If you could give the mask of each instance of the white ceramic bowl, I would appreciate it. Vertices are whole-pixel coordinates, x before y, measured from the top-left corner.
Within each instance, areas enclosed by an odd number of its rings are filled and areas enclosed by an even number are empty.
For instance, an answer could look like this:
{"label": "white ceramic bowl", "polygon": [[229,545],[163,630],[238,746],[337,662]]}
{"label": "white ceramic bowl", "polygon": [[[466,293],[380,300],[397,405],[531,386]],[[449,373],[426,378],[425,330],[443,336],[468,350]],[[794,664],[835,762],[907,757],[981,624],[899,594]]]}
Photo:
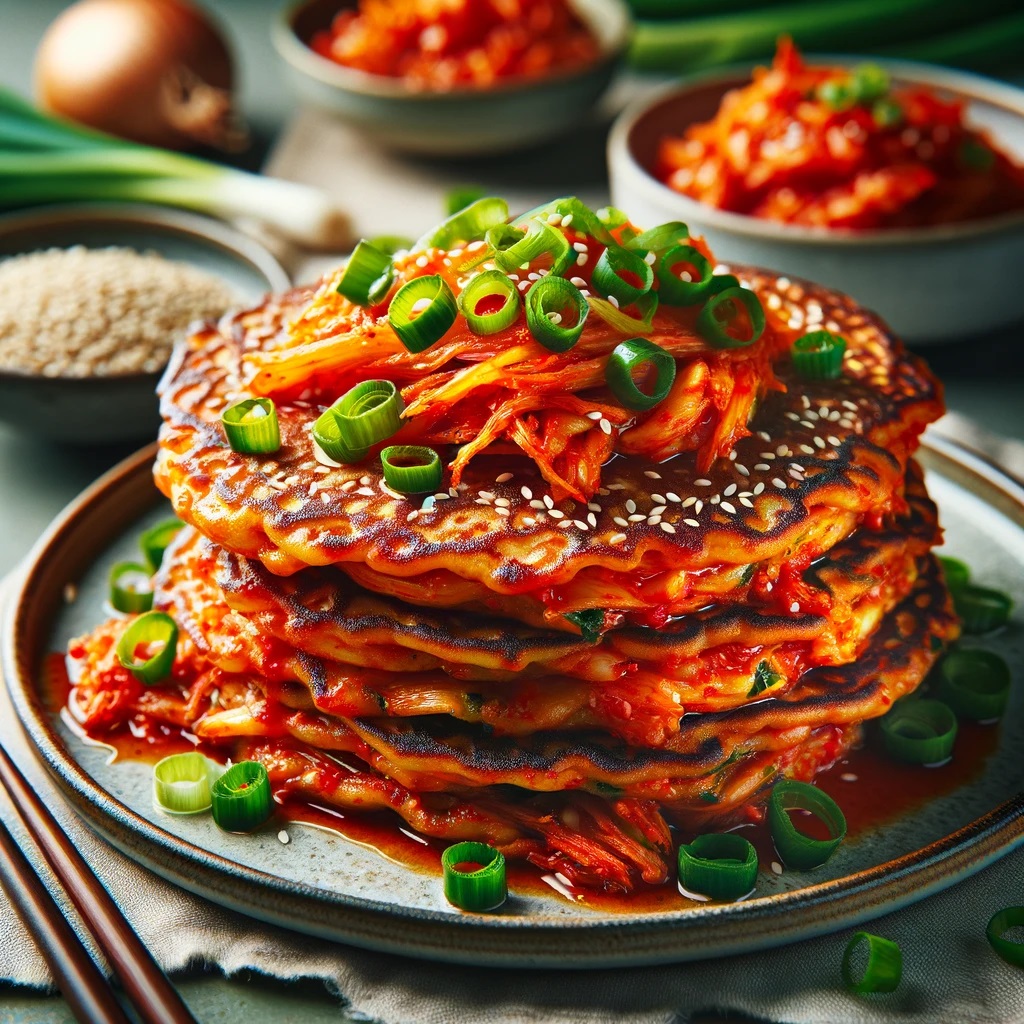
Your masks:
{"label": "white ceramic bowl", "polygon": [[[681,135],[690,124],[712,118],[725,91],[749,82],[750,67],[690,77],[626,110],[614,123],[608,149],[612,202],[645,227],[677,219],[707,239],[720,262],[743,262],[801,277],[841,290],[880,315],[906,340],[922,345],[978,335],[1024,320],[1024,287],[1016,278],[1024,264],[1024,212],[932,228],[856,231],[799,227],[719,210],[676,192],[651,174],[660,140],[669,135]],[[919,84],[965,97],[969,122],[989,129],[998,146],[1024,161],[1024,91],[974,75],[928,65],[870,59],[887,67],[895,82]],[[808,63],[850,67],[864,58],[810,56]]]}
{"label": "white ceramic bowl", "polygon": [[353,0],[300,0],[283,10],[273,26],[273,43],[286,64],[293,88],[304,100],[350,124],[389,148],[427,155],[452,157],[496,153],[520,149],[560,134],[585,118],[608,86],[631,36],[631,20],[624,0],[573,0],[573,6],[598,38],[601,53],[597,60],[583,67],[533,80],[511,80],[487,89],[461,88],[440,92],[412,88],[402,80],[345,67],[314,52],[307,44],[316,32],[327,28],[338,11],[354,5]]}

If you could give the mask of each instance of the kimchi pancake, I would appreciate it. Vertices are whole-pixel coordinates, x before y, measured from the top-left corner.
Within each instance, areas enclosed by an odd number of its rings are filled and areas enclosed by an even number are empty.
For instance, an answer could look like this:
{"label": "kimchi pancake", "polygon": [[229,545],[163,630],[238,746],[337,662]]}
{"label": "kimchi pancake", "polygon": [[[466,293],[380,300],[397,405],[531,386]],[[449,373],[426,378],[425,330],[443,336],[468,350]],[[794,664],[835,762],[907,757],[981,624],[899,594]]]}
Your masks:
{"label": "kimchi pancake", "polygon": [[731,454],[702,471],[691,457],[658,463],[630,453],[613,459],[601,468],[601,486],[589,502],[554,498],[546,481],[526,456],[482,457],[467,465],[459,484],[425,501],[390,490],[375,457],[337,468],[318,464],[308,433],[323,407],[300,399],[278,402],[282,447],[272,456],[241,455],[226,445],[219,418],[226,405],[246,395],[241,359],[286,329],[285,320],[300,304],[293,296],[204,329],[179,348],[161,384],[163,423],[155,477],[181,517],[228,550],[263,561],[274,573],[290,574],[307,565],[339,564],[357,569],[360,584],[374,590],[380,580],[430,581],[426,589],[402,592],[402,599],[427,605],[444,602],[437,586],[451,576],[512,599],[526,595],[553,615],[578,608],[661,607],[660,615],[696,610],[723,577],[729,590],[742,583],[745,567],[759,562],[769,583],[787,561],[809,563],[863,523],[878,524],[901,508],[905,464],[922,428],[941,413],[940,387],[919,359],[906,353],[878,322],[847,299],[825,290],[750,271],[748,276],[779,333],[822,317],[847,337],[848,351],[842,379],[811,382],[798,377],[785,357],[773,369],[787,391],[767,393]]}

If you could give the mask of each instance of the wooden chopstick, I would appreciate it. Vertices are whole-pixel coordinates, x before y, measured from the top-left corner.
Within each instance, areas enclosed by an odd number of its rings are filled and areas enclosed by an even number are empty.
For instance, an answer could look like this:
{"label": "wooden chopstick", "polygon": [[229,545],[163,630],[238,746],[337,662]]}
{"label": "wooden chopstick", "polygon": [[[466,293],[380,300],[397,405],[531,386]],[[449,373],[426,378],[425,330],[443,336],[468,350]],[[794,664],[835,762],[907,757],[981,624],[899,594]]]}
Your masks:
{"label": "wooden chopstick", "polygon": [[0,819],[0,882],[51,970],[64,997],[77,1020],[87,1024],[103,1021],[112,1024],[130,1024],[107,979],[96,965],[18,845],[4,823]]}
{"label": "wooden chopstick", "polygon": [[4,746],[0,742],[0,780],[20,817],[82,917],[144,1024],[198,1024],[187,1007],[103,886],[11,759]]}

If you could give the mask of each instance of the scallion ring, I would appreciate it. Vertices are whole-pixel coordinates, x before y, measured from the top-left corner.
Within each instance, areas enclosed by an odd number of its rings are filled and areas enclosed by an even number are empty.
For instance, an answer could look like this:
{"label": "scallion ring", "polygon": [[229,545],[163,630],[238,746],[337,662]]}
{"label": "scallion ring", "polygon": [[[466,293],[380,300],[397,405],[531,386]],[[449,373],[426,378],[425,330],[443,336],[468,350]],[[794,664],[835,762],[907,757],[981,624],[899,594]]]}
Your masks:
{"label": "scallion ring", "polygon": [[272,399],[267,398],[245,399],[224,410],[221,419],[226,438],[232,450],[242,454],[271,454],[280,448],[280,435],[276,407]]}
{"label": "scallion ring", "polygon": [[494,197],[486,197],[479,199],[448,217],[445,221],[421,237],[414,245],[414,250],[434,248],[449,250],[454,248],[457,243],[466,243],[482,239],[489,228],[507,220],[509,215],[507,203],[502,199]]}
{"label": "scallion ring", "polygon": [[466,911],[481,912],[494,910],[506,901],[508,895],[504,854],[495,848],[483,843],[468,841],[449,846],[442,854],[442,862],[445,898],[453,905]]}
{"label": "scallion ring", "polygon": [[667,222],[636,235],[626,243],[626,247],[634,251],[653,252],[659,257],[674,247],[681,246],[688,242],[690,236],[688,226],[680,222]]}
{"label": "scallion ring", "polygon": [[816,380],[838,379],[841,375],[843,359],[846,349],[845,338],[826,330],[816,330],[806,333],[794,341],[791,347],[791,353],[794,369],[803,379]]}
{"label": "scallion ring", "polygon": [[1008,620],[1013,607],[1013,601],[1001,591],[969,584],[953,589],[952,594],[956,611],[961,620],[964,631],[971,634],[985,633],[1004,625]]}
{"label": "scallion ring", "polygon": [[715,295],[729,288],[738,288],[742,286],[739,280],[735,275],[729,274],[714,274],[708,288],[708,297]]}
{"label": "scallion ring", "polygon": [[852,86],[858,103],[869,104],[887,95],[891,85],[891,80],[887,71],[879,65],[871,63],[865,63],[855,67],[852,79]]}
{"label": "scallion ring", "polygon": [[528,222],[525,235],[504,249],[495,252],[492,258],[497,268],[508,273],[516,272],[526,265],[532,264],[546,253],[550,259],[549,274],[560,275],[572,264],[576,254],[562,233],[550,225],[538,219],[534,219]]}
{"label": "scallion ring", "polygon": [[434,449],[423,446],[400,445],[386,448],[381,452],[381,460],[385,481],[390,488],[402,494],[412,494],[431,493],[437,491],[442,479],[442,468],[439,455]]}
{"label": "scallion ring", "polygon": [[270,816],[272,808],[272,793],[266,769],[261,763],[254,761],[244,761],[233,765],[212,784],[211,791],[211,804],[214,821],[222,830],[232,832],[249,832],[263,824]]}
{"label": "scallion ring", "polygon": [[446,210],[449,217],[456,215],[474,203],[484,198],[486,194],[485,190],[478,186],[470,185],[464,185],[452,189],[446,194],[445,199]]}
{"label": "scallion ring", "polygon": [[161,682],[170,675],[176,654],[178,629],[173,619],[165,613],[151,610],[132,621],[121,637],[116,647],[118,662],[144,684],[151,685]]}
{"label": "scallion ring", "polygon": [[1009,666],[999,655],[989,651],[959,648],[946,655],[939,667],[941,697],[959,717],[979,721],[990,721],[1003,716],[1010,693],[1011,677]]}
{"label": "scallion ring", "polygon": [[950,591],[954,591],[967,585],[970,581],[970,569],[964,562],[958,559],[940,555],[938,559],[942,567],[947,587]]}
{"label": "scallion ring", "polygon": [[549,350],[556,352],[565,352],[575,345],[582,333],[590,308],[580,290],[564,278],[549,276],[538,280],[526,294],[526,316],[528,328],[535,340]]}
{"label": "scallion ring", "polygon": [[749,289],[738,287],[724,289],[708,299],[697,318],[697,332],[711,345],[716,348],[740,347],[752,344],[760,338],[765,328],[765,314],[758,297]]}
{"label": "scallion ring", "polygon": [[621,209],[611,206],[606,206],[595,211],[595,216],[604,226],[610,230],[615,230],[629,223],[629,218]]}
{"label": "scallion ring", "polygon": [[[666,398],[675,379],[676,367],[674,358],[661,347],[643,338],[633,338],[618,344],[610,355],[605,372],[606,382],[613,393],[623,406],[632,410],[643,411],[653,408]],[[647,392],[641,389],[634,377],[636,370],[652,379]]]}
{"label": "scallion ring", "polygon": [[503,253],[526,237],[526,231],[509,224],[503,223],[490,228],[486,234],[485,241],[489,251],[487,255],[492,256],[497,253]]}
{"label": "scallion ring", "polygon": [[654,273],[652,268],[641,255],[619,246],[613,245],[606,248],[593,268],[592,279],[593,287],[607,297],[613,298],[621,305],[628,305],[650,290],[654,279]]}
{"label": "scallion ring", "polygon": [[149,611],[153,603],[153,590],[150,570],[140,564],[128,562],[120,562],[112,567],[109,578],[109,599],[112,606],[118,611],[124,613],[139,613]]}
{"label": "scallion ring", "polygon": [[902,124],[905,116],[904,110],[900,103],[889,97],[883,97],[875,102],[871,107],[872,118],[876,125],[883,129],[895,128]]}
{"label": "scallion ring", "polygon": [[147,563],[154,573],[161,567],[164,552],[185,525],[181,520],[175,518],[163,521],[144,531],[139,540],[140,546]]}
{"label": "scallion ring", "polygon": [[[815,786],[795,780],[783,779],[773,786],[768,805],[768,820],[776,849],[786,866],[801,870],[808,870],[819,866],[828,860],[845,837],[847,829],[845,817],[833,799]],[[788,812],[793,809],[810,812],[826,826],[830,837],[826,840],[814,839],[798,829]]]}
{"label": "scallion ring", "polygon": [[652,329],[654,315],[658,307],[658,297],[656,292],[651,291],[643,295],[632,306],[640,315],[639,319],[613,305],[608,300],[591,295],[587,300],[591,311],[618,333],[628,335],[649,333]]}
{"label": "scallion ring", "polygon": [[680,847],[678,857],[678,871],[681,884],[686,890],[718,900],[736,900],[752,891],[755,885],[758,868],[757,852],[750,842],[736,833],[713,833],[699,836]]}
{"label": "scallion ring", "polygon": [[1024,906],[1010,906],[1002,909],[992,916],[986,928],[986,935],[991,946],[1002,959],[1013,966],[1024,967],[1024,942],[1016,942],[1004,938],[1005,933],[1012,929],[1024,926]]}
{"label": "scallion ring", "polygon": [[471,279],[458,297],[458,306],[472,332],[477,335],[484,336],[499,332],[511,326],[518,317],[521,303],[520,296],[515,284],[502,272],[496,270],[482,273]]}
{"label": "scallion ring", "polygon": [[923,698],[897,702],[879,721],[887,752],[894,758],[908,763],[923,764],[936,764],[946,761],[951,755],[957,733],[957,719],[949,706],[938,700]]}
{"label": "scallion ring", "polygon": [[[842,962],[842,975],[844,983],[849,990],[857,994],[893,992],[898,986],[902,976],[902,956],[900,948],[895,942],[867,932],[857,932],[852,937],[845,950]],[[856,970],[856,961],[865,946],[867,958],[862,970]]]}
{"label": "scallion ring", "polygon": [[400,288],[390,303],[388,314],[389,324],[408,351],[416,353],[425,350],[441,339],[455,322],[457,315],[457,303],[451,288],[439,274],[412,279]]}
{"label": "scallion ring", "polygon": [[514,222],[519,227],[534,219],[543,221],[556,220],[563,228],[570,228],[577,233],[591,238],[603,245],[613,244],[614,240],[608,229],[594,211],[576,197],[562,197],[526,212],[517,217]]}
{"label": "scallion ring", "polygon": [[392,256],[364,239],[358,243],[343,270],[336,287],[337,292],[359,306],[371,306],[380,303],[386,296],[394,279],[394,266]]}
{"label": "scallion ring", "polygon": [[389,235],[381,235],[369,240],[369,244],[382,251],[392,256],[401,251],[410,251],[413,245],[413,240],[405,236]]}
{"label": "scallion ring", "polygon": [[175,814],[192,814],[207,810],[211,807],[210,766],[206,758],[196,750],[165,757],[154,766],[153,777],[153,802],[158,809]]}
{"label": "scallion ring", "polygon": [[667,250],[660,258],[657,264],[658,292],[661,303],[674,306],[688,306],[695,305],[711,295],[711,289],[715,279],[711,262],[694,247],[687,245],[677,245]]}
{"label": "scallion ring", "polygon": [[372,446],[393,436],[401,427],[401,415],[404,405],[395,385],[388,380],[370,380],[362,382],[351,389],[320,416],[314,424],[312,437],[330,458],[343,463],[357,462],[364,457]]}

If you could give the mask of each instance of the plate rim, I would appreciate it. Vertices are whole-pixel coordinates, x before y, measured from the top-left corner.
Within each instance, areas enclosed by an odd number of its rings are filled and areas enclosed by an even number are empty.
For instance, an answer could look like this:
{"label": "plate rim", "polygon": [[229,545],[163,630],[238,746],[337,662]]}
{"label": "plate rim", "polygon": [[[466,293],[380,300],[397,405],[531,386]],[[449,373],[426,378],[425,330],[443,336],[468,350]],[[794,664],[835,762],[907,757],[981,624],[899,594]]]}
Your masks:
{"label": "plate rim", "polygon": [[[461,914],[398,905],[295,882],[230,860],[168,832],[112,796],[79,765],[38,701],[29,665],[28,620],[35,615],[50,623],[59,609],[63,584],[94,562],[90,552],[75,554],[71,573],[50,567],[55,552],[75,548],[71,541],[106,504],[113,504],[99,528],[107,544],[159,497],[149,474],[156,446],[152,444],[127,457],[86,489],[57,516],[13,575],[6,590],[0,639],[0,669],[31,749],[85,822],[120,850],[173,883],[248,916],[312,935],[376,950],[470,965],[597,968],[677,962],[741,953],[824,934],[898,909],[962,880],[1024,843],[1024,792],[1004,802],[949,835],[889,861],[838,878],[740,903],[635,914],[602,914],[579,918]],[[974,483],[970,491],[1024,527],[1024,487],[987,458],[948,439],[928,435],[919,453],[925,461]]]}

